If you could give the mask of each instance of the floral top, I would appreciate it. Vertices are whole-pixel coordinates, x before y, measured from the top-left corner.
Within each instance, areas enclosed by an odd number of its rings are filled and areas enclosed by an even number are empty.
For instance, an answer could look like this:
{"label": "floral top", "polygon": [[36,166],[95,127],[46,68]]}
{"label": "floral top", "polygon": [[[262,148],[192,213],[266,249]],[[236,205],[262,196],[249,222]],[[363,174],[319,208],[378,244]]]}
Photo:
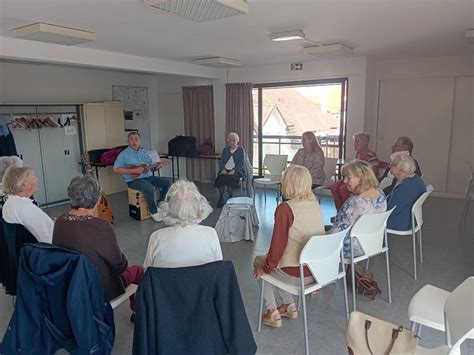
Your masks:
{"label": "floral top", "polygon": [[325,173],[323,169],[325,163],[325,159],[323,151],[319,149],[314,152],[306,153],[303,148],[302,148],[297,151],[292,161],[292,164],[298,165],[306,167],[309,171],[311,175],[312,179],[312,183],[318,185],[322,185],[325,180]]}
{"label": "floral top", "polygon": [[[328,233],[336,233],[346,229],[350,228],[360,215],[364,214],[379,213],[385,212],[387,209],[387,204],[386,197],[382,190],[379,189],[379,196],[367,198],[359,195],[353,195],[347,199],[336,216],[334,224]],[[351,248],[349,235],[347,235],[344,240],[344,244],[343,248],[345,257],[350,257],[350,252]],[[354,242],[354,258],[364,254],[363,250],[355,237]]]}

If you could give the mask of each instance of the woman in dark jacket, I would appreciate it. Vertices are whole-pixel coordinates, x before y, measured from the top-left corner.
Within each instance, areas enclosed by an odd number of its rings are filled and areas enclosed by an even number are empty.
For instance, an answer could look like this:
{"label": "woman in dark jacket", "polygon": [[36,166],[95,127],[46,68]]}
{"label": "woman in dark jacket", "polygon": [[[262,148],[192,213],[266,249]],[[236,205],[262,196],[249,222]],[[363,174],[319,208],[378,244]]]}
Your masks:
{"label": "woman in dark jacket", "polygon": [[413,205],[420,196],[426,192],[426,187],[422,179],[415,173],[416,169],[416,164],[414,159],[410,156],[408,152],[397,152],[391,155],[391,173],[398,180],[391,193],[387,197],[388,210],[396,207],[388,219],[387,224],[388,229],[399,230],[408,230],[412,228],[411,210]]}
{"label": "woman in dark jacket", "polygon": [[233,189],[238,188],[240,179],[246,177],[245,155],[245,151],[242,147],[238,146],[239,138],[238,133],[231,132],[227,138],[227,146],[223,150],[221,158],[219,162],[219,173],[215,181],[215,185],[219,190],[219,199],[217,205],[218,208],[222,207],[225,203],[224,198],[224,194],[226,186],[230,199],[233,195]]}

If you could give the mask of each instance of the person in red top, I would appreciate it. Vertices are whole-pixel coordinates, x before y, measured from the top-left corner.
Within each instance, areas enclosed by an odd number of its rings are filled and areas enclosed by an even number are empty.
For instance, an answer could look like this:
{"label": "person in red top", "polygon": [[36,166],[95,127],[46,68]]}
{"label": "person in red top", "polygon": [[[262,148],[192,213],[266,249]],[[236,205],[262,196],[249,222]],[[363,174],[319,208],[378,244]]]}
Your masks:
{"label": "person in red top", "polygon": [[[282,193],[286,201],[279,205],[275,212],[275,221],[270,248],[267,255],[256,256],[254,263],[254,277],[258,278],[265,274],[269,274],[283,282],[293,285],[300,285],[299,258],[300,254],[309,238],[315,235],[325,234],[323,218],[320,207],[311,189],[312,179],[308,169],[302,166],[290,165],[285,171],[282,178]],[[262,319],[263,324],[275,327],[281,327],[282,323],[281,316],[292,318],[297,318],[298,314],[292,295],[284,290],[278,289],[278,293],[282,300],[282,304],[277,308],[273,287],[266,283],[264,290],[264,298],[267,310]],[[304,271],[304,280],[305,284],[316,282],[306,265]]]}
{"label": "person in red top", "polygon": [[[365,133],[358,133],[353,136],[354,144],[354,148],[356,152],[356,156],[355,159],[365,161],[371,166],[377,178],[378,176],[379,161],[375,153],[368,148],[370,138],[369,134]],[[343,180],[341,180],[331,185],[330,189],[333,197],[336,209],[338,212],[344,203],[350,196],[351,194]]]}

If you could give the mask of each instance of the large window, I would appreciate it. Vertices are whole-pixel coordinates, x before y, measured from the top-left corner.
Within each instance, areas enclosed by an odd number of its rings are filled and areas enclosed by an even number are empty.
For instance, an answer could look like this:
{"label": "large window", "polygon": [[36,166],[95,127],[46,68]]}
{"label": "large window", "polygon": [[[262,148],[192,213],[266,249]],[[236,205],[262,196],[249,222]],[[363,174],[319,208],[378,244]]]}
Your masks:
{"label": "large window", "polygon": [[297,150],[302,147],[301,142],[301,134],[307,131],[311,131],[315,133],[327,157],[344,158],[347,93],[347,78],[329,80],[265,84],[256,84],[253,91],[254,113],[254,144],[253,165],[255,174],[262,175],[262,167],[264,156],[268,154],[286,154],[290,162]]}

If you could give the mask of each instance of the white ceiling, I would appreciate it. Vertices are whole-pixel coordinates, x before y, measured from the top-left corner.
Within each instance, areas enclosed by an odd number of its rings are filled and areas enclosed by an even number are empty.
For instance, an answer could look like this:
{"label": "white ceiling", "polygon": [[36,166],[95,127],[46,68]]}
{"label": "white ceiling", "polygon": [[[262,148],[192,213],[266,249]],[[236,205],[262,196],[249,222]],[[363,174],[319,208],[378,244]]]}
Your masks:
{"label": "white ceiling", "polygon": [[186,62],[202,57],[220,56],[238,59],[246,66],[314,60],[311,56],[301,54],[301,46],[312,44],[306,41],[274,42],[267,37],[269,33],[301,28],[311,40],[322,44],[340,42],[353,47],[355,56],[373,56],[379,58],[407,58],[429,56],[459,55],[473,53],[474,45],[469,45],[464,36],[464,29],[474,28],[474,0],[308,0],[304,1],[292,0],[281,1],[261,0],[249,0],[250,14],[201,23],[192,22],[145,7],[142,0],[0,0],[0,36],[9,36],[12,28],[35,22],[43,22],[95,31],[97,35],[97,41],[79,46],[109,51]]}

